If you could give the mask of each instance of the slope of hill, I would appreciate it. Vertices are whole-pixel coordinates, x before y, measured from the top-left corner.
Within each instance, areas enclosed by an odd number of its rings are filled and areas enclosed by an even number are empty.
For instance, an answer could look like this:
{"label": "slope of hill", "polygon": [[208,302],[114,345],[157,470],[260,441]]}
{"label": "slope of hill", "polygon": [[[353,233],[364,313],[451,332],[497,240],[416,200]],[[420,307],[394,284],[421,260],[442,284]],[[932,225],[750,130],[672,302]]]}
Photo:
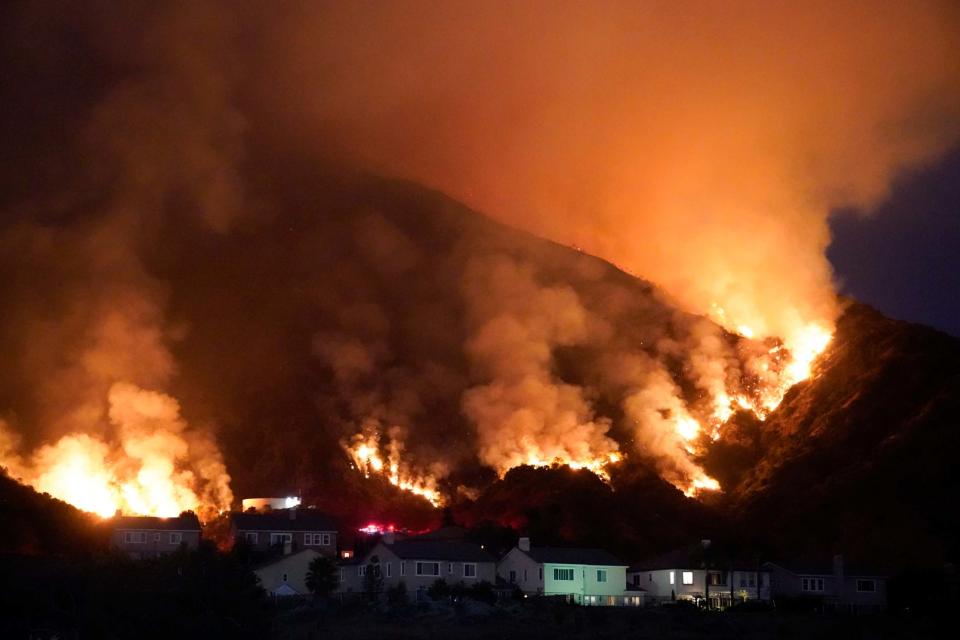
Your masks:
{"label": "slope of hill", "polygon": [[960,340],[922,326],[892,320],[863,305],[851,302],[840,320],[834,342],[819,362],[816,376],[794,388],[764,425],[743,424],[739,430],[739,444],[727,445],[726,460],[739,462],[730,465],[728,495],[744,530],[789,550],[841,551],[870,558],[884,558],[891,566],[957,560],[960,514],[951,506],[960,487],[956,464],[960,450]]}

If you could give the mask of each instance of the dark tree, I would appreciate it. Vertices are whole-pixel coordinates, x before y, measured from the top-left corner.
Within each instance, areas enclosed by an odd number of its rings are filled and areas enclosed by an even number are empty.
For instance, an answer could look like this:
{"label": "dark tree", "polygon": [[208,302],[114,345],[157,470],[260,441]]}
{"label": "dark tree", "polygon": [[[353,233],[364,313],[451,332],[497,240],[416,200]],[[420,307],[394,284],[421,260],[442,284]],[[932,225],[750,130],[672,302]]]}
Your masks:
{"label": "dark tree", "polygon": [[306,585],[313,594],[319,597],[326,597],[337,587],[337,568],[334,563],[330,558],[321,555],[311,561],[306,578]]}

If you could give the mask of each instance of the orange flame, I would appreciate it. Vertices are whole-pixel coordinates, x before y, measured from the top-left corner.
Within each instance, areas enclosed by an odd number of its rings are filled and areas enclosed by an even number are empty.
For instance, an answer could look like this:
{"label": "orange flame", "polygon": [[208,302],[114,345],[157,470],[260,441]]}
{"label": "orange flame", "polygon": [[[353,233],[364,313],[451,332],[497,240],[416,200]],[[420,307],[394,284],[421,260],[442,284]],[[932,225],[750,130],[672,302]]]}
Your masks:
{"label": "orange flame", "polygon": [[347,442],[341,444],[352,459],[355,466],[366,478],[372,474],[384,476],[390,483],[400,489],[425,498],[436,508],[444,503],[443,496],[438,488],[438,481],[435,475],[427,473],[410,474],[401,461],[402,448],[397,439],[391,439],[388,456],[381,455],[379,444],[380,436],[375,432],[356,434]]}
{"label": "orange flame", "polygon": [[109,517],[118,512],[131,514],[170,517],[189,510],[205,518],[229,507],[233,497],[228,485],[229,480],[219,454],[209,441],[190,431],[180,416],[178,402],[169,396],[124,383],[116,383],[109,391],[109,418],[116,430],[117,441],[111,442],[83,433],[68,434],[54,443],[43,446],[26,459],[14,453],[11,445],[0,451],[0,462],[14,476],[38,490],[102,517]]}

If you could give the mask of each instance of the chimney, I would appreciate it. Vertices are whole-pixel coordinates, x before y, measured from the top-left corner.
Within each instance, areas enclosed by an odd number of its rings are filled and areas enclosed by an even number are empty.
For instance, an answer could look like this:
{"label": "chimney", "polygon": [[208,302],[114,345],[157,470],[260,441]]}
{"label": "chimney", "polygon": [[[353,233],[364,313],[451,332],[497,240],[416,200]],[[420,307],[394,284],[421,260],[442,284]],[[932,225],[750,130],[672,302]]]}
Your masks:
{"label": "chimney", "polygon": [[518,548],[522,551],[530,551],[530,537],[520,537],[518,543]]}
{"label": "chimney", "polygon": [[395,540],[395,532],[391,531],[386,531],[383,535],[382,540],[384,544],[389,545],[394,544]]}
{"label": "chimney", "polygon": [[296,507],[290,507],[292,508],[288,509],[289,518],[291,521],[296,520],[297,512],[296,514],[297,510]]}
{"label": "chimney", "polygon": [[833,557],[833,572],[836,584],[836,591],[837,595],[842,597],[844,584],[844,560],[842,554],[835,554]]}

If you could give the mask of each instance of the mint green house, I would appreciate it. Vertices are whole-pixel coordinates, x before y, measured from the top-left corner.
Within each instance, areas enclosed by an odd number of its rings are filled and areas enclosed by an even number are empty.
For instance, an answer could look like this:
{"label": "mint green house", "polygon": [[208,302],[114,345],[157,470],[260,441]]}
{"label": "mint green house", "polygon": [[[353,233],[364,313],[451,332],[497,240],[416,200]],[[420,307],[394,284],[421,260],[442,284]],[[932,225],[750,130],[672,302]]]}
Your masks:
{"label": "mint green house", "polygon": [[516,586],[527,595],[562,596],[578,604],[594,606],[641,606],[643,602],[643,590],[627,590],[626,575],[627,566],[607,551],[599,549],[544,547],[531,547],[529,538],[521,538],[517,547],[513,549],[498,563],[497,574],[501,579]]}

